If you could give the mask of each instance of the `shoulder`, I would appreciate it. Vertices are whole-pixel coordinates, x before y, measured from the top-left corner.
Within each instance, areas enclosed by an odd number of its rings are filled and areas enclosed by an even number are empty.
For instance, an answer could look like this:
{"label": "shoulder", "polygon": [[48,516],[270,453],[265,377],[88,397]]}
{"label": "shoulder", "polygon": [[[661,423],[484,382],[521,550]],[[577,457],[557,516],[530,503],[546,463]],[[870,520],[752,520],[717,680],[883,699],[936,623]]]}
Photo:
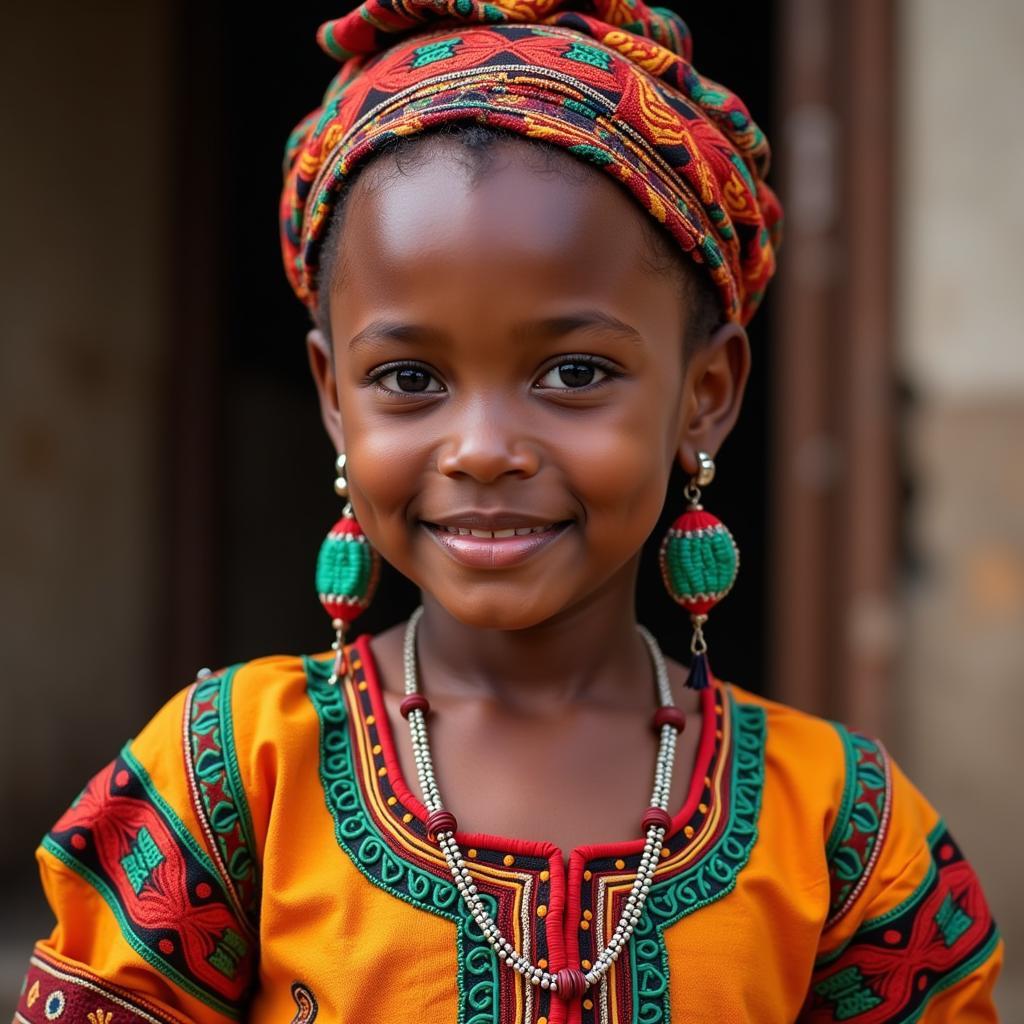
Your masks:
{"label": "shoulder", "polygon": [[739,706],[759,708],[765,719],[766,808],[814,848],[808,852],[828,882],[827,906],[824,911],[824,931],[832,930],[879,886],[885,886],[916,857],[924,858],[929,838],[940,823],[940,816],[894,761],[881,739],[854,729],[841,722],[817,716],[749,692],[730,683],[729,688]]}
{"label": "shoulder", "polygon": [[884,751],[879,742],[852,732],[843,725],[753,693],[734,683],[725,683],[723,687],[740,713],[757,716],[762,723],[766,789],[779,791],[785,795],[787,808],[794,813],[798,806],[804,834],[811,822],[816,822],[822,853],[849,807],[851,794],[862,766],[884,760]]}

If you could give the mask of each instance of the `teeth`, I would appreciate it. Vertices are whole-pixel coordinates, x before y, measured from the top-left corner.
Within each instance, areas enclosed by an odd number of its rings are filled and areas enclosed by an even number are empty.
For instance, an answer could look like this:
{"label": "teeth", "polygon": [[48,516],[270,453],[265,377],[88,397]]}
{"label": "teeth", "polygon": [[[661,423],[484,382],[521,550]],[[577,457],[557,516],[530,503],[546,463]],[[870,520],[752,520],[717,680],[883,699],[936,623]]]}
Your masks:
{"label": "teeth", "polygon": [[447,532],[458,535],[471,535],[479,538],[490,539],[511,537],[543,532],[551,528],[554,524],[543,526],[528,528],[503,529],[494,531],[471,529],[447,526],[439,527]]}

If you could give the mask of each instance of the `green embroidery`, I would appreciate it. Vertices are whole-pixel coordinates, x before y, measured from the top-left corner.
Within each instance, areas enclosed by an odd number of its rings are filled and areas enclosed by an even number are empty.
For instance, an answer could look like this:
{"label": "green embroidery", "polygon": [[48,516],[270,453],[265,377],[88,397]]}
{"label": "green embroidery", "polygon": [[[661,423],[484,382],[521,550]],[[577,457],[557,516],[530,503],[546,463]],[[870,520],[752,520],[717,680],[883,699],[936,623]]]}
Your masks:
{"label": "green embroidery", "polygon": [[584,63],[606,71],[610,69],[611,61],[611,55],[595,47],[581,43],[572,43],[567,51],[563,52],[562,57]]}
{"label": "green embroidery", "polygon": [[947,893],[943,902],[935,916],[934,920],[943,938],[944,943],[947,948],[952,947],[955,943],[973,924],[973,920],[956,901],[952,893]]}
{"label": "green embroidery", "polygon": [[240,963],[248,951],[248,946],[243,937],[230,928],[226,928],[220,938],[214,950],[207,958],[209,963],[226,977],[233,979],[237,972]]}
{"label": "green embroidery", "polygon": [[[43,837],[41,846],[88,882],[103,898],[117,921],[124,939],[146,961],[186,992],[227,1017],[238,1020],[241,1016],[239,1007],[223,998],[199,980],[180,971],[156,949],[152,948],[137,932],[135,923],[127,911],[109,875],[98,873],[62,846],[52,832]],[[157,809],[179,845],[181,854],[194,859],[191,867],[182,866],[182,872],[199,870],[201,879],[213,888],[222,885],[221,877],[213,863],[174,810],[156,789],[147,771],[132,753],[128,742],[121,750],[120,757],[141,787],[148,802]],[[145,849],[147,845],[139,846],[138,835],[132,849]],[[139,834],[149,831],[142,827]],[[153,847],[159,849],[150,837]],[[165,855],[160,850],[161,860]]]}
{"label": "green embroidery", "polygon": [[593,120],[597,117],[597,112],[587,104],[568,97],[562,100],[563,106],[576,112]]}
{"label": "green embroidery", "polygon": [[149,879],[153,871],[165,858],[148,829],[141,826],[133,841],[130,850],[120,861],[123,869],[135,893],[139,894]]}
{"label": "green embroidery", "polygon": [[723,699],[728,700],[734,732],[733,738],[730,818],[723,833],[714,846],[691,868],[672,878],[653,886],[632,940],[633,1019],[648,1024],[670,1020],[668,951],[664,941],[664,930],[685,916],[725,896],[735,887],[737,876],[747,862],[756,839],[764,776],[765,712],[759,705],[738,705],[727,686],[723,691]]}
{"label": "green embroidery", "polygon": [[852,966],[840,971],[814,986],[814,992],[833,1004],[833,1019],[838,1021],[850,1019],[881,1004],[882,1000],[866,983],[858,967]]}
{"label": "green embroidery", "polygon": [[238,763],[231,710],[234,677],[242,663],[236,663],[222,673],[209,676],[196,684],[189,701],[187,742],[190,755],[191,785],[196,798],[193,802],[198,817],[207,823],[214,842],[211,852],[217,860],[224,880],[235,893],[254,931],[258,930],[259,902],[259,873],[252,819]]}
{"label": "green embroidery", "polygon": [[[499,960],[486,940],[452,882],[440,879],[394,853],[376,829],[357,780],[347,725],[348,714],[341,688],[327,684],[331,664],[303,656],[308,692],[320,719],[320,774],[328,808],[334,819],[336,840],[360,872],[375,885],[418,908],[456,923],[458,1006],[457,1024],[499,1024]],[[492,917],[497,914],[497,901],[488,893],[479,894]]]}
{"label": "green embroidery", "polygon": [[580,144],[568,147],[569,151],[584,158],[597,165],[605,165],[614,162],[614,158],[604,150],[598,147],[587,144]]}
{"label": "green embroidery", "polygon": [[414,56],[411,66],[416,69],[442,60],[450,59],[453,55],[455,47],[462,43],[462,38],[454,37],[429,43],[416,48],[412,51]]}
{"label": "green embroidery", "polygon": [[843,745],[845,761],[845,782],[839,810],[826,844],[826,855],[831,883],[830,910],[826,928],[834,923],[845,913],[859,889],[884,837],[883,822],[888,811],[889,790],[884,750],[876,741],[849,730],[840,723],[832,721]]}

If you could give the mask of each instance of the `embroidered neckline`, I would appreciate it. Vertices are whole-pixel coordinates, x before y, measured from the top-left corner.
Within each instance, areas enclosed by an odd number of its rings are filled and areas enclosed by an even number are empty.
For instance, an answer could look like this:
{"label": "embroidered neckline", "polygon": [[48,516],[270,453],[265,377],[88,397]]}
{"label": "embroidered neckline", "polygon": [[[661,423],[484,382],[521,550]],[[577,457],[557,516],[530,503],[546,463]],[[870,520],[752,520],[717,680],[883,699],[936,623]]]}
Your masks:
{"label": "embroidered neckline", "polygon": [[[460,1024],[479,1021],[526,1024],[544,1016],[552,1024],[564,1024],[567,1004],[525,983],[517,973],[503,969],[459,901],[440,850],[426,839],[425,810],[403,780],[367,634],[347,646],[352,674],[338,686],[328,685],[333,653],[303,657],[309,692],[321,722],[321,775],[339,844],[372,882],[422,909],[457,922]],[[673,820],[636,938],[582,1008],[581,1024],[641,1019],[665,1022],[670,1014],[664,928],[731,892],[756,840],[764,767],[764,716],[761,707],[738,703],[729,684],[717,681],[702,694],[702,729],[689,793]],[[457,836],[490,909],[513,944],[543,967],[589,964],[608,940],[631,888],[644,839],[574,847],[566,870],[561,849],[550,843],[458,831]]]}
{"label": "embroidered neckline", "polygon": [[[373,759],[378,768],[372,778],[382,806],[387,807],[394,828],[425,842],[427,810],[406,781],[397,757],[397,749],[369,636],[365,632],[347,646],[356,692],[346,692],[348,706],[368,728]],[[664,842],[676,853],[674,839],[696,840],[703,825],[719,811],[711,777],[715,764],[723,760],[728,738],[723,728],[724,712],[720,682],[716,680],[701,694],[701,732],[689,787],[681,806],[675,812]],[[504,855],[532,857],[556,863],[564,870],[567,862],[571,879],[575,865],[582,870],[593,861],[627,859],[625,871],[630,874],[629,857],[637,863],[645,841],[643,836],[607,843],[582,844],[566,852],[549,841],[522,839],[503,835],[459,830],[456,836],[464,851],[475,848],[479,864],[489,860],[479,858],[480,850],[502,854],[495,867],[507,867]],[[333,653],[322,662],[313,662],[329,674]],[[439,851],[436,857],[447,875],[447,868]],[[657,880],[663,872],[660,864]]]}

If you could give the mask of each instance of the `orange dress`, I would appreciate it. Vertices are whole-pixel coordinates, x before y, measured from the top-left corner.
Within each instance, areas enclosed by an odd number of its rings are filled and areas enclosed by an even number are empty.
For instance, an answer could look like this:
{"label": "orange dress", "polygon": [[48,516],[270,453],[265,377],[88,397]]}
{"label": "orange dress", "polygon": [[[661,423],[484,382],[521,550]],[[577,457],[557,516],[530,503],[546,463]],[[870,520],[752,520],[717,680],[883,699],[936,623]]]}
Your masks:
{"label": "orange dress", "polygon": [[[86,788],[43,840],[37,855],[57,927],[33,950],[15,1021],[134,1022],[406,1022],[421,1024],[654,1024],[658,1022],[995,1022],[991,993],[1004,949],[976,876],[938,815],[876,740],[718,681],[702,693],[702,730],[690,791],[674,813],[644,912],[628,945],[600,984],[571,1002],[529,983],[496,957],[466,909],[437,846],[426,839],[424,807],[402,774],[366,634],[348,646],[351,675],[336,686],[328,682],[333,654],[264,657],[203,675],[173,698]],[[614,931],[637,868],[644,839],[574,848],[565,869],[561,851],[551,844],[459,830],[459,841],[478,888],[506,938],[547,970],[590,964]]]}

